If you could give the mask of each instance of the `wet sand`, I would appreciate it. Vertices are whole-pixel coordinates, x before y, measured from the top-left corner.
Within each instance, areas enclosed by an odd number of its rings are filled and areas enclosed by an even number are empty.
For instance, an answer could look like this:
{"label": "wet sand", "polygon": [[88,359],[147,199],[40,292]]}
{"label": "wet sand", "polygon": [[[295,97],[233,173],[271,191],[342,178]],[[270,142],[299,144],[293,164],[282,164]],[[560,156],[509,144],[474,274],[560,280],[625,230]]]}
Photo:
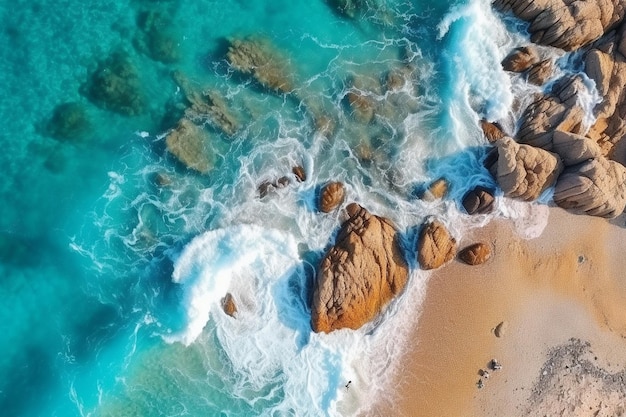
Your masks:
{"label": "wet sand", "polygon": [[[384,401],[371,415],[425,417],[500,417],[553,415],[576,416],[614,416],[624,412],[626,397],[624,375],[620,374],[626,367],[626,231],[623,217],[610,222],[604,219],[574,215],[557,208],[550,208],[550,221],[540,237],[529,240],[519,239],[508,220],[498,220],[465,236],[460,243],[461,248],[479,241],[491,243],[493,251],[491,259],[481,266],[468,266],[456,260],[434,272],[429,280],[425,301],[404,361],[395,394]],[[502,370],[488,370],[489,364],[495,357],[502,365]],[[494,330],[501,321],[505,323],[503,335],[496,337]],[[489,378],[479,376],[480,369],[489,371]],[[477,387],[480,379],[484,387]]]}

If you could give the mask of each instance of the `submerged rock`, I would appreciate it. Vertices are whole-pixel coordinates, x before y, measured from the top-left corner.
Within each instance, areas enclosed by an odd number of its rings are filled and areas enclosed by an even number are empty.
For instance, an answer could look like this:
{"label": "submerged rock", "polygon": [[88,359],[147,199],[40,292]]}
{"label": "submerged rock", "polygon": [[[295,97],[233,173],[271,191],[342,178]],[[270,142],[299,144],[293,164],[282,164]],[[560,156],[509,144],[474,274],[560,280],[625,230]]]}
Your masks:
{"label": "submerged rock", "polygon": [[227,135],[232,136],[239,130],[239,121],[227,104],[225,99],[216,91],[205,90],[201,91],[192,87],[188,79],[180,71],[175,71],[172,76],[183,92],[190,106],[185,111],[185,116],[189,119],[199,123],[206,121]]}
{"label": "submerged rock", "polygon": [[358,204],[352,203],[347,208],[349,219],[342,224],[334,245],[326,253],[319,266],[317,273],[317,281],[313,296],[311,324],[315,332],[329,332],[343,328],[357,329],[377,316],[386,305],[405,288],[408,277],[408,266],[400,248],[398,231],[389,220],[371,214]]}
{"label": "submerged rock", "polygon": [[482,264],[489,260],[491,256],[491,247],[484,243],[475,243],[465,248],[459,252],[458,258],[467,264],[473,266]]}
{"label": "submerged rock", "polygon": [[539,148],[516,143],[513,139],[506,137],[497,141],[498,157],[496,172],[496,180],[506,196],[526,201],[535,201],[547,189],[555,184],[556,180],[563,169],[563,165],[558,155],[552,153]]}
{"label": "submerged rock", "polygon": [[345,188],[342,182],[331,182],[323,187],[320,192],[319,203],[319,210],[325,213],[328,213],[334,210],[342,204],[344,200],[345,196]]}
{"label": "submerged rock", "polygon": [[424,225],[420,231],[417,243],[417,253],[418,261],[421,267],[426,270],[437,269],[454,258],[457,252],[457,243],[445,226],[439,220],[433,220]]}
{"label": "submerged rock", "polygon": [[45,129],[47,134],[56,139],[61,140],[74,140],[78,139],[90,129],[90,122],[86,110],[80,103],[74,102],[68,102],[56,106],[50,119],[46,125]]}
{"label": "submerged rock", "polygon": [[289,70],[289,63],[277,53],[267,40],[263,40],[259,38],[247,38],[245,39],[236,39],[231,41],[227,54],[227,60],[234,69],[243,73],[252,75],[260,84],[271,90],[282,93],[289,93],[294,89],[292,75]]}
{"label": "submerged rock", "polygon": [[179,122],[178,126],[166,136],[166,148],[182,163],[188,168],[199,172],[205,174],[209,172],[213,165],[213,158],[206,145],[206,136],[203,130],[187,119],[183,118]]}
{"label": "submerged rock", "polygon": [[562,161],[565,166],[570,166],[578,164],[594,158],[602,157],[602,151],[598,144],[592,140],[583,136],[557,130],[553,134],[553,151],[560,156]]}
{"label": "submerged rock", "polygon": [[136,49],[150,57],[151,59],[165,63],[173,63],[180,59],[179,45],[178,41],[172,32],[173,22],[170,16],[165,12],[157,10],[149,10],[138,13],[137,24],[139,32],[134,39],[134,44]]}
{"label": "submerged rock", "polygon": [[146,101],[142,90],[138,73],[127,54],[123,52],[115,52],[99,64],[95,72],[91,74],[88,82],[81,87],[81,92],[91,101],[98,106],[127,116],[139,115],[145,111]]}

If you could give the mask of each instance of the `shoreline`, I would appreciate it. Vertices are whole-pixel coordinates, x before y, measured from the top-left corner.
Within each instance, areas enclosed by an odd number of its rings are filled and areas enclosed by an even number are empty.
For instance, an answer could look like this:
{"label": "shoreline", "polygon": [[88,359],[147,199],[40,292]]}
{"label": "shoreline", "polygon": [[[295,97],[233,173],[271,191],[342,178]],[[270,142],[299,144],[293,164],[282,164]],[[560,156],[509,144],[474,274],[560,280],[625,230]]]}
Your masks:
{"label": "shoreline", "polygon": [[[613,374],[626,368],[626,315],[622,313],[626,300],[626,280],[620,281],[620,272],[626,270],[626,256],[620,254],[618,242],[626,242],[626,229],[616,224],[624,224],[624,216],[611,221],[595,217],[575,215],[551,206],[547,227],[537,239],[525,240],[517,236],[510,221],[498,219],[481,228],[471,230],[460,242],[460,248],[479,241],[492,244],[492,258],[484,264],[472,267],[455,260],[433,272],[428,282],[421,312],[408,341],[408,352],[402,358],[394,398],[383,399],[372,415],[414,416],[427,417],[452,416],[491,417],[537,415],[548,407],[574,407],[575,390],[590,391],[588,386],[569,381],[567,398],[542,403],[541,398],[550,398],[558,388],[544,381],[542,389],[538,389],[543,367],[550,358],[549,353],[578,339],[583,344],[590,342],[598,369]],[[488,380],[479,375],[480,369],[487,370],[491,359],[497,359],[503,366],[502,370],[490,371]],[[496,338],[494,330],[500,322],[506,323],[504,334]],[[626,399],[617,392],[614,406],[619,407]],[[595,399],[584,400],[584,407],[596,408]],[[532,393],[534,406],[526,407]],[[484,388],[476,386],[480,379]]]}

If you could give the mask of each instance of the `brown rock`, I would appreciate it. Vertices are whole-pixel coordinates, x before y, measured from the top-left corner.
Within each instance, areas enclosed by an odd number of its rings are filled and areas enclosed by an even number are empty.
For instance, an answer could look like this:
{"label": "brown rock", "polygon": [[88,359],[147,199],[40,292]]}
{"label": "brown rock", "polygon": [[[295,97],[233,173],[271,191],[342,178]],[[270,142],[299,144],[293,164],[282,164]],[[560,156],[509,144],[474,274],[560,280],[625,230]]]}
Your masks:
{"label": "brown rock", "polygon": [[393,297],[397,296],[405,287],[408,277],[408,266],[403,256],[399,241],[398,232],[389,220],[373,215],[357,204],[353,203],[347,207],[349,219],[343,223],[336,239],[335,245],[328,250],[321,262],[317,272],[317,281],[312,300],[311,319],[312,329],[316,332],[329,332],[342,328],[357,329],[377,316]]}
{"label": "brown rock", "polygon": [[511,11],[520,18],[530,23],[529,30],[532,42],[556,47],[569,51],[577,49],[598,39],[606,32],[615,27],[624,18],[626,5],[622,1],[616,0],[595,0],[583,1],[561,0],[495,0],[493,3],[494,7],[502,11]]}
{"label": "brown rock", "polygon": [[447,229],[441,222],[435,220],[429,222],[423,226],[420,232],[417,243],[417,249],[418,261],[421,267],[426,270],[437,269],[454,258],[457,252],[457,245],[456,240],[452,237]]}
{"label": "brown rock", "polygon": [[360,91],[349,91],[346,96],[354,118],[358,121],[364,124],[368,124],[373,120],[375,111],[376,102],[372,98]]}
{"label": "brown rock", "polygon": [[486,214],[492,212],[494,207],[494,201],[493,190],[480,186],[478,186],[466,194],[463,199],[462,204],[466,212],[471,215],[476,214]]}
{"label": "brown rock", "polygon": [[299,166],[296,166],[292,168],[292,172],[295,176],[296,178],[299,182],[303,182],[306,181],[306,173],[303,167]]}
{"label": "brown rock", "polygon": [[238,311],[235,303],[234,298],[231,293],[227,293],[225,297],[221,300],[223,310],[227,315],[231,317],[236,318],[237,311]]}
{"label": "brown rock", "polygon": [[507,71],[520,73],[527,70],[540,61],[539,54],[536,47],[533,45],[522,46],[514,50],[503,60],[501,64],[504,70]]}
{"label": "brown rock", "polygon": [[498,149],[498,157],[496,178],[498,183],[507,197],[530,201],[536,200],[544,191],[553,185],[563,169],[563,165],[558,155],[544,150],[526,145],[517,144],[513,139],[506,137],[495,142]]}
{"label": "brown rock", "polygon": [[546,59],[534,65],[529,69],[528,74],[528,81],[533,84],[541,86],[549,79],[554,75],[555,70],[555,66],[554,61],[550,59]]}
{"label": "brown rock", "polygon": [[481,127],[485,136],[490,143],[493,143],[499,139],[505,136],[504,132],[502,130],[496,123],[492,123],[485,120],[481,120]]}
{"label": "brown rock", "polygon": [[167,149],[182,163],[189,168],[204,174],[208,173],[213,164],[212,157],[207,148],[205,143],[206,137],[203,130],[187,119],[183,118],[179,122],[177,127],[167,135],[166,140]]}
{"label": "brown rock", "polygon": [[550,94],[540,96],[537,100],[527,107],[522,116],[522,122],[518,133],[516,137],[519,143],[527,144],[550,151],[552,150],[552,139],[554,130],[558,130],[580,134],[584,133],[582,123],[585,113],[578,103],[578,94],[582,91],[587,92],[587,88],[579,76],[563,78],[555,83]]}
{"label": "brown rock", "polygon": [[556,204],[565,209],[580,213],[607,218],[613,218],[621,214],[626,206],[626,167],[616,162],[601,157],[589,160],[581,164],[570,167],[560,176],[556,185],[553,198]]}
{"label": "brown rock", "polygon": [[473,266],[482,264],[486,262],[491,256],[491,247],[484,243],[476,243],[461,250],[458,256],[460,260],[461,260],[467,264]]}
{"label": "brown rock", "polygon": [[440,178],[432,183],[424,192],[421,197],[423,200],[431,202],[436,200],[441,199],[447,194],[448,190],[448,181],[444,178]]}
{"label": "brown rock", "polygon": [[596,158],[602,156],[602,151],[596,142],[583,136],[556,130],[553,135],[553,151],[559,155],[562,161],[565,166],[570,166],[578,164],[590,159]]}
{"label": "brown rock", "polygon": [[319,208],[321,212],[327,213],[331,212],[344,202],[345,194],[345,188],[342,182],[331,182],[323,187],[320,193],[319,204]]}

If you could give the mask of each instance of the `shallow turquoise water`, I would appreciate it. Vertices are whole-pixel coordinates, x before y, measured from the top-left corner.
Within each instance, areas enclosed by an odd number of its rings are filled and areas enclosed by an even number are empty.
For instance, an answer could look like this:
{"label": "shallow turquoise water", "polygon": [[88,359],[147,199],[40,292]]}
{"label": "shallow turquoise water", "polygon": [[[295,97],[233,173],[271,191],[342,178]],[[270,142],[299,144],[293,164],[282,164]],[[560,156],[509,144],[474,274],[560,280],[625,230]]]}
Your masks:
{"label": "shallow turquoise water", "polygon": [[[317,186],[338,178],[347,184],[349,198],[393,219],[406,233],[409,247],[413,228],[428,214],[458,216],[457,203],[472,184],[492,182],[480,163],[481,152],[464,152],[482,141],[476,120],[508,117],[512,100],[507,77],[496,67],[506,46],[515,43],[484,1],[430,2],[390,1],[353,19],[336,12],[328,2],[158,1],[25,1],[1,4],[0,70],[3,99],[0,103],[3,180],[0,185],[3,208],[0,218],[0,302],[0,408],[6,416],[157,416],[350,415],[366,405],[377,392],[359,381],[378,378],[382,387],[393,371],[380,353],[397,354],[402,347],[384,345],[380,335],[405,319],[408,301],[392,306],[387,321],[357,332],[326,336],[310,334],[308,300],[314,265],[340,222],[339,215],[322,215],[313,209]],[[187,170],[165,151],[163,134],[176,125],[184,99],[171,75],[177,69],[197,88],[218,89],[241,117],[244,127],[231,139],[207,126],[215,167],[205,176]],[[269,92],[243,76],[231,72],[224,59],[226,40],[254,35],[269,39],[290,64],[296,80],[296,92],[289,97]],[[354,121],[344,102],[351,76],[381,78],[388,70],[408,64],[414,69],[413,78],[396,109],[366,127]],[[87,83],[99,64],[114,52],[123,53],[135,72],[143,105],[138,115],[124,115],[89,100]],[[88,122],[77,135],[53,135],[49,124],[57,105],[74,102]],[[452,202],[439,207],[414,200],[415,188],[442,175],[451,180]],[[304,165],[310,178],[260,200],[257,185],[289,173],[293,165]],[[338,130],[330,140],[316,133],[308,110],[321,109],[335,119]],[[219,299],[227,289],[235,293],[241,306],[238,322],[219,314]],[[175,51],[149,49],[158,39],[171,41]],[[350,395],[341,390],[347,379],[356,381]],[[168,177],[169,185],[159,186],[154,180],[156,174]],[[415,272],[413,292],[418,294],[420,276]],[[485,55],[477,59],[476,42]],[[200,244],[207,252],[192,252]]]}

